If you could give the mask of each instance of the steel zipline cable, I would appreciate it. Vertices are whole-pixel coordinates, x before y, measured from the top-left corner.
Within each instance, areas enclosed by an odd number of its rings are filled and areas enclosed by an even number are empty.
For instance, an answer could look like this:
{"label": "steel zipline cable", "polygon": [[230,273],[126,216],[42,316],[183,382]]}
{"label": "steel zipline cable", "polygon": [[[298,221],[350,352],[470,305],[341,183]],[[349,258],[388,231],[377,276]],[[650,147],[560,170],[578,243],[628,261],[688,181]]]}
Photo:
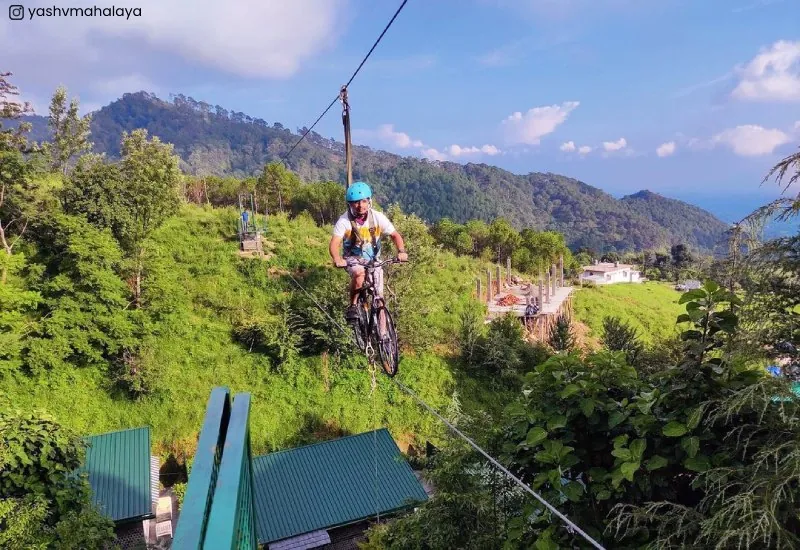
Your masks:
{"label": "steel zipline cable", "polygon": [[[523,489],[530,494],[566,524],[568,530],[579,534],[597,549],[604,550],[606,549],[596,541],[521,480],[485,451],[471,439],[455,427],[409,388],[394,378],[389,379],[408,394],[456,434],[481,454],[489,461],[518,484]],[[328,319],[345,334],[350,336],[353,343],[357,344],[352,332],[344,329],[294,277],[288,274],[292,281],[309,297]]]}
{"label": "steel zipline cable", "polygon": [[393,378],[390,380],[407,393],[448,427],[499,469],[512,479],[522,488],[533,496],[549,510],[563,521],[567,525],[569,530],[579,533],[583,537],[596,548],[602,550],[606,550],[598,543],[569,519],[550,504],[526,484],[517,477],[470,439],[437,412],[405,385]]}
{"label": "steel zipline cable", "polygon": [[[588,542],[600,550],[606,550],[602,546],[559,511],[474,442],[444,418],[409,388],[395,379],[390,379],[402,390],[408,394],[455,433],[481,454],[494,465],[513,480],[565,523],[568,530],[579,534]],[[341,88],[344,92],[352,82],[405,5],[408,0],[404,0],[346,84]],[[322,306],[290,273],[289,275],[291,279],[314,303],[331,322],[345,334],[349,336],[352,342],[357,345],[354,335],[339,324]],[[311,126],[281,159],[283,163],[308,134],[342,96],[340,92],[327,107]]]}
{"label": "steel zipline cable", "polygon": [[[408,0],[403,0],[391,19],[387,24],[369,51],[358,66],[348,81],[341,89],[344,90],[350,85],[365,63],[406,4]],[[306,130],[300,138],[285,155],[281,157],[281,161],[285,163],[286,160],[296,148],[339,99],[342,97],[338,94],[331,102],[318,118],[314,122],[311,127]]]}

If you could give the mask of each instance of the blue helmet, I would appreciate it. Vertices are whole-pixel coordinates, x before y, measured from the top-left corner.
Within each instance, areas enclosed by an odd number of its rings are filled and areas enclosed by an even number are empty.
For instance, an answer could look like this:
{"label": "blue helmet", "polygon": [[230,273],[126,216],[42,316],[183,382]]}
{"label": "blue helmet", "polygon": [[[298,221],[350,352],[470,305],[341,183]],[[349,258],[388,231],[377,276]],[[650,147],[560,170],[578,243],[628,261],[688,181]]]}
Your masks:
{"label": "blue helmet", "polygon": [[346,190],[346,202],[352,202],[364,199],[368,199],[372,197],[372,190],[365,182],[359,181],[354,183]]}

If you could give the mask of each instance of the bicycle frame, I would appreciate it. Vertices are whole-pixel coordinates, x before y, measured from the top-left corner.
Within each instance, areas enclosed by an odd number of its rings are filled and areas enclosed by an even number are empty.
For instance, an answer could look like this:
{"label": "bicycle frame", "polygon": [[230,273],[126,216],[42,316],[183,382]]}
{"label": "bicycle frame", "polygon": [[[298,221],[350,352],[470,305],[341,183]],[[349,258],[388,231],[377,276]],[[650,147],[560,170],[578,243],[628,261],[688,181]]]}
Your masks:
{"label": "bicycle frame", "polygon": [[[365,276],[363,285],[358,290],[357,302],[360,317],[357,330],[354,326],[359,346],[366,353],[371,362],[375,352],[373,342],[377,343],[384,362],[386,354],[393,355],[389,368],[383,367],[391,377],[395,375],[397,362],[395,330],[390,312],[386,306],[384,297],[376,295],[374,273],[377,268],[393,263],[400,263],[396,258],[383,261],[358,262],[354,265],[362,265],[365,269]],[[392,351],[386,351],[386,342],[383,337],[388,335],[392,343]],[[378,326],[379,318],[388,324]]]}

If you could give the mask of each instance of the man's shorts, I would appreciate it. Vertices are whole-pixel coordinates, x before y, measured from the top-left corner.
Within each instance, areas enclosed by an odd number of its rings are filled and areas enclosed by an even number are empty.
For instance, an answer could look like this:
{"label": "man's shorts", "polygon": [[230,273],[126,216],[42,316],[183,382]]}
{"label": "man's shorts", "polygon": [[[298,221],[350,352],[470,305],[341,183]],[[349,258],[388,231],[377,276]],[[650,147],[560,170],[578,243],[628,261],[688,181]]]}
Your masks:
{"label": "man's shorts", "polygon": [[[374,277],[375,291],[377,296],[383,297],[384,285],[384,276],[382,267],[377,267],[373,272]],[[348,265],[346,269],[349,275],[353,278],[358,274],[364,272],[364,266],[359,264],[359,260],[356,258],[346,258]]]}

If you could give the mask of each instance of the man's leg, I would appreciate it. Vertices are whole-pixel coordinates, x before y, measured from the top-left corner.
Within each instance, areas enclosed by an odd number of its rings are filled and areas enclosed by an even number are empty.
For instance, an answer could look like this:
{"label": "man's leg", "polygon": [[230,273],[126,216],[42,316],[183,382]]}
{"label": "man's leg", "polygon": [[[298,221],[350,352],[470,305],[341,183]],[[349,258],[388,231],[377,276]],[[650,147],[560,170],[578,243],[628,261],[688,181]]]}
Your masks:
{"label": "man's leg", "polygon": [[356,303],[357,302],[358,292],[363,285],[365,277],[365,271],[362,265],[349,265],[347,270],[351,278],[350,291],[350,304],[346,311],[345,318],[352,323],[357,323],[359,318],[359,314]]}
{"label": "man's leg", "polygon": [[350,299],[351,305],[355,305],[357,300],[358,291],[362,288],[365,280],[365,272],[363,268],[359,266],[360,269],[351,272]]}

